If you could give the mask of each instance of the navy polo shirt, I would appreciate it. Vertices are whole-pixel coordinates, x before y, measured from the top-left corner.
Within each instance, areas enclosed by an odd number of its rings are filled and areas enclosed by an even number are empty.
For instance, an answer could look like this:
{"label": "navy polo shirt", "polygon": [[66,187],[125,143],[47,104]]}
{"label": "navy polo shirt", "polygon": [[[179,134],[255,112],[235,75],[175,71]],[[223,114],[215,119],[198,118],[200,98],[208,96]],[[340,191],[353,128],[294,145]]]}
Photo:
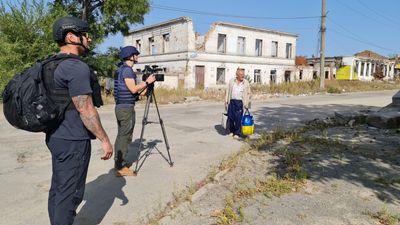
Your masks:
{"label": "navy polo shirt", "polygon": [[[81,95],[88,95],[92,94],[92,89],[90,83],[90,70],[87,64],[78,59],[70,58],[66,59],[59,64],[54,73],[55,88],[67,88],[69,92],[70,97],[73,97]],[[53,137],[69,140],[82,140],[93,139],[94,135],[90,131],[86,129],[80,117],[79,112],[75,109],[70,110],[66,110],[64,119],[60,125],[50,136]]]}

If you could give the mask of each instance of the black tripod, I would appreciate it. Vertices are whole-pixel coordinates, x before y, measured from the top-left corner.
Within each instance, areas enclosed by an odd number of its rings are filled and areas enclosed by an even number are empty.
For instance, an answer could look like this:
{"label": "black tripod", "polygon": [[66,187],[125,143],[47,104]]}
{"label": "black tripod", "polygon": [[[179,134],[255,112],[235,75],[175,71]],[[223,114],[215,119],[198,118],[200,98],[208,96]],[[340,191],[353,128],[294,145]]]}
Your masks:
{"label": "black tripod", "polygon": [[[170,148],[168,142],[166,133],[163,121],[161,118],[154,92],[154,84],[150,84],[147,88],[147,99],[145,107],[144,114],[142,122],[142,126],[139,144],[139,148],[138,150],[139,154],[139,158],[136,162],[134,173],[137,174],[141,168],[144,162],[146,161],[147,157],[151,155],[153,150],[155,149],[165,160],[171,167],[173,166],[173,162],[172,162],[169,150]],[[141,154],[141,151],[144,150],[143,139],[145,127],[147,124],[154,123],[158,123],[156,122],[152,122],[148,121],[148,116],[150,104],[150,103],[154,102],[156,107],[159,120],[159,123],[161,127],[164,140],[166,147],[167,152],[168,154],[168,158],[157,148],[155,143],[148,143],[146,147],[147,147],[147,150],[143,153],[145,154]]]}

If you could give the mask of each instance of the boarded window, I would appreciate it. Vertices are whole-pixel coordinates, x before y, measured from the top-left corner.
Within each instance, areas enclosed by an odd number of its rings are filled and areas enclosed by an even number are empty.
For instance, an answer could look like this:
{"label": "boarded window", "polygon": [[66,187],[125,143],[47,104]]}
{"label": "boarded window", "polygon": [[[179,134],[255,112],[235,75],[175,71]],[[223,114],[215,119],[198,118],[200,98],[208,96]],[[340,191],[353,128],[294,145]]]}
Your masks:
{"label": "boarded window", "polygon": [[150,37],[149,40],[149,51],[150,55],[155,55],[156,53],[156,49],[154,41],[154,37]]}
{"label": "boarded window", "polygon": [[270,73],[270,84],[276,84],[276,70],[271,70]]}
{"label": "boarded window", "polygon": [[243,37],[239,36],[237,40],[237,53],[240,55],[244,55],[245,53],[245,37]]}
{"label": "boarded window", "polygon": [[216,84],[225,84],[225,68],[217,68]]}
{"label": "boarded window", "polygon": [[136,41],[136,48],[140,53],[141,51],[141,40],[139,39],[137,40]]}
{"label": "boarded window", "polygon": [[313,71],[313,79],[317,79],[318,77],[317,71]]}
{"label": "boarded window", "polygon": [[224,34],[218,34],[218,45],[217,49],[218,53],[226,53],[226,35]]}
{"label": "boarded window", "polygon": [[169,45],[170,35],[168,32],[167,34],[163,34],[163,53],[167,53],[169,50]]}
{"label": "boarded window", "polygon": [[285,71],[285,82],[290,83],[291,81],[291,72],[289,71]]}
{"label": "boarded window", "polygon": [[261,70],[259,69],[255,69],[254,72],[254,83],[261,83]]}
{"label": "boarded window", "polygon": [[276,41],[272,41],[271,46],[271,56],[273,57],[277,57],[278,55],[277,56],[278,52],[278,42]]}
{"label": "boarded window", "polygon": [[255,55],[258,56],[262,56],[262,45],[263,41],[260,39],[256,39],[255,46]]}
{"label": "boarded window", "polygon": [[291,59],[292,57],[292,44],[290,43],[286,43],[286,57],[287,59]]}

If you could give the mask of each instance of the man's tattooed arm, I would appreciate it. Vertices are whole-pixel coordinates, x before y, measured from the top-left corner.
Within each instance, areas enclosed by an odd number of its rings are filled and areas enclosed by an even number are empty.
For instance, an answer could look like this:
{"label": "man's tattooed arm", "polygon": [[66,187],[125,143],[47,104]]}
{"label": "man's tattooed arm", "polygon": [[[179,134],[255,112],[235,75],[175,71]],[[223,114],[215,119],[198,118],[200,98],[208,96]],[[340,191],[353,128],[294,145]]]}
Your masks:
{"label": "man's tattooed arm", "polygon": [[108,137],[105,131],[102,126],[99,115],[93,104],[91,95],[80,95],[72,97],[72,100],[76,108],[80,115],[82,121],[86,128],[90,131],[102,142],[104,153],[101,159],[109,159],[112,154],[112,146]]}

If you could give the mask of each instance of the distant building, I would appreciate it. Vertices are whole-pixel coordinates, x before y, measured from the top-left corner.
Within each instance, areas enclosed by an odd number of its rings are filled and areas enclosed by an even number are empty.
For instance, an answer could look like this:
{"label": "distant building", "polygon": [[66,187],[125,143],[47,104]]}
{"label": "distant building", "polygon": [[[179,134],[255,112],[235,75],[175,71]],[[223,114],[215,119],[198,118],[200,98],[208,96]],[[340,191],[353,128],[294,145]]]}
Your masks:
{"label": "distant building", "polygon": [[295,80],[298,81],[309,81],[313,79],[313,74],[314,67],[309,65],[306,57],[302,56],[296,56],[295,61],[296,70],[295,73]]}
{"label": "distant building", "polygon": [[[388,58],[380,55],[371,51],[366,50],[351,56],[327,57],[325,59],[325,79],[349,80],[353,80],[370,81],[376,79],[390,80],[394,78],[395,66],[395,60],[391,60]],[[314,76],[316,73],[319,77],[319,70],[320,58],[308,58],[307,61],[309,65],[314,67]]]}
{"label": "distant building", "polygon": [[[340,57],[325,57],[325,65],[324,67],[325,79],[336,79],[336,75],[337,69],[341,67],[342,63],[342,57],[338,56]],[[313,67],[313,78],[315,79],[320,76],[320,58],[309,58],[307,59],[308,65]]]}
{"label": "distant building", "polygon": [[219,22],[214,23],[205,35],[200,35],[193,30],[192,20],[186,16],[176,19],[130,31],[128,36],[124,37],[124,45],[132,45],[137,47],[141,53],[139,62],[135,68],[140,71],[147,65],[157,64],[164,69],[165,81],[157,84],[170,87],[199,88],[214,88],[225,87],[229,79],[233,78],[238,67],[245,69],[247,75],[253,83],[268,84],[277,84],[296,80],[296,73],[295,60],[297,35],[295,34],[229,23]]}

